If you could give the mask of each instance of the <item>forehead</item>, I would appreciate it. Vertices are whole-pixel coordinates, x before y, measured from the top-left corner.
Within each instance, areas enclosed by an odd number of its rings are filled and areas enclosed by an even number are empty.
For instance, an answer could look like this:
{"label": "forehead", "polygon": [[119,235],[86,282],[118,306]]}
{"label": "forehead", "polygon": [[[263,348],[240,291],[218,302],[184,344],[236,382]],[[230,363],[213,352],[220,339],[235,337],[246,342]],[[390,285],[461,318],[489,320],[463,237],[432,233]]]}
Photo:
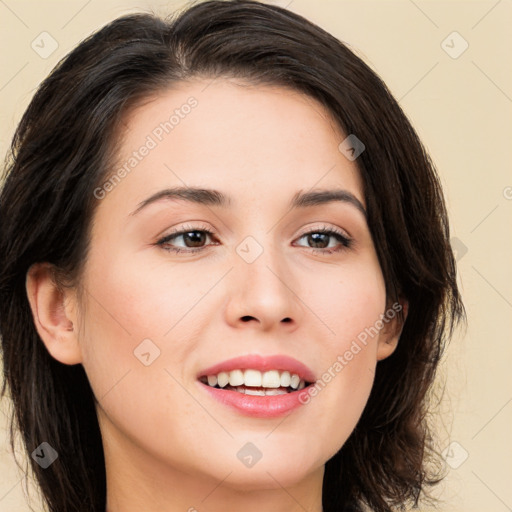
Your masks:
{"label": "forehead", "polygon": [[217,79],[178,83],[169,89],[147,98],[125,116],[121,131],[116,165],[111,168],[112,173],[124,168],[122,184],[116,187],[115,195],[122,189],[136,199],[163,186],[200,186],[222,190],[235,200],[238,192],[245,191],[244,200],[262,199],[262,195],[271,195],[278,191],[286,192],[286,201],[298,191],[316,187],[342,186],[355,194],[363,204],[362,184],[356,163],[345,158],[338,147],[345,137],[327,109],[316,100],[297,91],[278,86],[254,85],[227,79]]}

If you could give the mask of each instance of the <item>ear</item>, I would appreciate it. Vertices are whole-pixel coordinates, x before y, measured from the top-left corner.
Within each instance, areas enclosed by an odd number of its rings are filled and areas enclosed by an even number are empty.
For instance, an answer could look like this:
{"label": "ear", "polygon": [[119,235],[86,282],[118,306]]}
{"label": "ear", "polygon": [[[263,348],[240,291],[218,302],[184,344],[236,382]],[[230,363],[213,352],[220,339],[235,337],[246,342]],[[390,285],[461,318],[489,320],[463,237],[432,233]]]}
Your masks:
{"label": "ear", "polygon": [[[399,339],[402,332],[403,326],[406,320],[409,306],[408,301],[403,298],[399,298],[399,300],[387,308],[382,321],[384,324],[379,334],[377,353],[377,360],[380,361],[390,356],[395,350],[398,344]],[[400,319],[399,314],[401,312],[404,319]]]}
{"label": "ear", "polygon": [[70,289],[61,289],[55,281],[52,264],[47,263],[36,263],[29,268],[26,277],[26,290],[34,321],[35,326],[40,337],[52,357],[64,364],[73,365],[82,362],[81,352],[78,340],[76,324],[76,294]]}

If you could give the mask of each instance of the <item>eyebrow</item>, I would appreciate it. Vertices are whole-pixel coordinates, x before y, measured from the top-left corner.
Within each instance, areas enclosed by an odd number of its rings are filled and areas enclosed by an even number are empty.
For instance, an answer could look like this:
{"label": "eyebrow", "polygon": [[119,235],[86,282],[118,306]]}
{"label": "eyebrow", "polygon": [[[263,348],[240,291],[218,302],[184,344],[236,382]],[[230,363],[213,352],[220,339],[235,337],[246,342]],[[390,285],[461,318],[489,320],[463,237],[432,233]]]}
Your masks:
{"label": "eyebrow", "polygon": [[[168,200],[181,199],[195,204],[228,208],[232,203],[231,198],[217,190],[191,187],[176,187],[162,190],[152,195],[140,203],[137,207],[130,215],[135,215],[150,204],[163,200]],[[341,202],[354,206],[366,218],[367,214],[363,204],[349,191],[342,189],[334,189],[332,190],[317,190],[305,192],[299,192],[294,195],[290,203],[290,209],[304,208],[316,206],[333,202]]]}

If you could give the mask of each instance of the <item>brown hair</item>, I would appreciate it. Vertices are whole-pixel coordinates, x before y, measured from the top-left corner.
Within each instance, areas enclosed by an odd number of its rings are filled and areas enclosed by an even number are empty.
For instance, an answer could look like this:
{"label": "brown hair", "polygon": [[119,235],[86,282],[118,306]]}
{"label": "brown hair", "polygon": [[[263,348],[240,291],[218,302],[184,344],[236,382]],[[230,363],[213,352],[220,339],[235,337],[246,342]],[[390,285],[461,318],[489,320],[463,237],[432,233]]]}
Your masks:
{"label": "brown hair", "polygon": [[0,330],[5,379],[2,393],[9,389],[14,408],[11,426],[11,443],[17,426],[29,455],[43,440],[48,442],[60,453],[57,461],[45,470],[29,460],[51,512],[87,511],[104,512],[106,499],[105,465],[93,394],[82,365],[66,366],[51,358],[35,329],[25,289],[26,270],[35,262],[50,262],[61,275],[77,281],[87,257],[91,220],[97,200],[92,193],[110,173],[109,158],[116,141],[113,134],[130,106],[173,83],[195,77],[240,77],[253,83],[287,86],[317,99],[330,111],[345,134],[355,134],[367,148],[356,160],[363,180],[369,226],[383,272],[389,303],[405,296],[410,308],[395,354],[378,363],[372,392],[356,428],[338,453],[326,463],[323,491],[324,512],[332,512],[367,504],[374,512],[387,512],[411,502],[416,504],[425,487],[440,480],[426,466],[437,459],[427,422],[428,396],[444,346],[464,311],[457,287],[455,263],[449,243],[449,226],[440,184],[434,166],[407,118],[380,78],[342,42],[300,16],[281,8],[247,0],[201,2],[167,21],[145,13],[118,18],[82,42],[62,60],[40,86],[16,130],[6,168],[6,180],[0,196]]}

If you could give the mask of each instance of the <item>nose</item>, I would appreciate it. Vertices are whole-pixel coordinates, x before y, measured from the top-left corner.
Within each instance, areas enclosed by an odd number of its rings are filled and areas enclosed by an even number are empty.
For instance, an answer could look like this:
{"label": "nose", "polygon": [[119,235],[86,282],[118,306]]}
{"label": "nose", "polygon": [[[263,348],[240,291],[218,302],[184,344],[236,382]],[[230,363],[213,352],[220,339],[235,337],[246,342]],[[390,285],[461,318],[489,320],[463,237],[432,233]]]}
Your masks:
{"label": "nose", "polygon": [[235,255],[234,267],[227,277],[228,281],[227,286],[228,301],[225,313],[227,322],[233,327],[256,328],[263,331],[268,331],[274,329],[284,329],[288,332],[297,328],[299,320],[304,314],[299,294],[298,285],[287,262],[284,255],[274,248],[270,247],[265,247],[260,255],[252,262],[239,255]]}

